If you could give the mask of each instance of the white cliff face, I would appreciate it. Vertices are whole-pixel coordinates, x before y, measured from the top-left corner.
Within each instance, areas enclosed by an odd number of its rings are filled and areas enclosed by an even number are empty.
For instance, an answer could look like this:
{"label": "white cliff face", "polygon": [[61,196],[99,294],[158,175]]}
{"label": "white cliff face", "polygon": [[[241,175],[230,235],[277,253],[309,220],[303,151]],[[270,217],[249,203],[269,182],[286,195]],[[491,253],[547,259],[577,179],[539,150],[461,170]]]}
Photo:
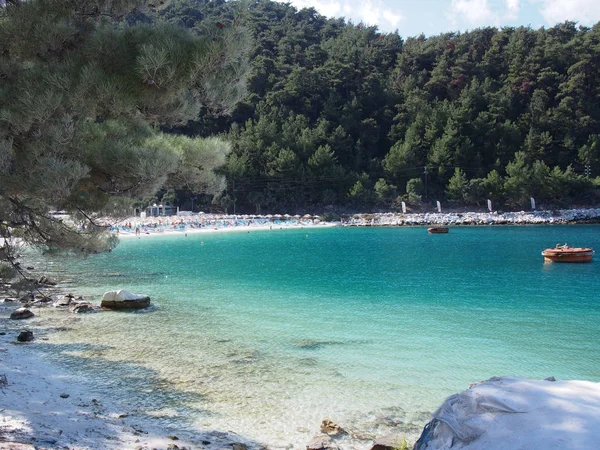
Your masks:
{"label": "white cliff face", "polygon": [[497,377],[477,384],[462,392],[449,397],[433,415],[413,450],[494,450],[517,449],[540,450],[587,450],[600,447],[600,384],[587,381],[554,381],[552,377],[545,380],[533,380],[517,378]]}

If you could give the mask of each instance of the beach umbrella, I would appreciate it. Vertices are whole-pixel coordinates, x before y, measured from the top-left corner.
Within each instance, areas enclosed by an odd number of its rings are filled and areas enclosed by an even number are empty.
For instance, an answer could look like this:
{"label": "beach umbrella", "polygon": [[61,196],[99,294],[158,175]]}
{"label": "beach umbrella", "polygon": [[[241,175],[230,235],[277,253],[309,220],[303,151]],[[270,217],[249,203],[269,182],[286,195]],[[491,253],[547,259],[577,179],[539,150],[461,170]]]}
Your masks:
{"label": "beach umbrella", "polygon": [[268,214],[264,217],[269,218],[271,218],[274,217],[270,214]]}
{"label": "beach umbrella", "polygon": [[280,218],[283,216],[279,214],[275,214],[274,217],[276,218]]}
{"label": "beach umbrella", "polygon": [[309,214],[306,214],[302,217],[305,218],[310,218],[313,217]]}
{"label": "beach umbrella", "polygon": [[284,214],[285,219],[286,218],[290,218],[291,216],[288,214]]}
{"label": "beach umbrella", "polygon": [[294,218],[301,218],[301,216],[297,214],[298,215],[294,215]]}

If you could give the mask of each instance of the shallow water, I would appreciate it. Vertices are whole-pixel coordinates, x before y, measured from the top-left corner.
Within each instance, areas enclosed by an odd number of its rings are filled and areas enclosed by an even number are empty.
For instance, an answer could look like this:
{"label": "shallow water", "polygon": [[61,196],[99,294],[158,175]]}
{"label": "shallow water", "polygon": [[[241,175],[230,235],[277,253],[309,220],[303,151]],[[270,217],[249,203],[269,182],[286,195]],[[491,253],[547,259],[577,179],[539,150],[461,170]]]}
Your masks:
{"label": "shallow water", "polygon": [[352,228],[255,231],[124,240],[113,253],[35,267],[72,281],[76,293],[93,295],[98,303],[104,290],[123,288],[152,296],[154,308],[134,313],[110,312],[82,316],[72,331],[53,334],[46,349],[48,357],[66,359],[69,366],[121,400],[124,406],[162,419],[163,423],[233,432],[272,445],[303,448],[326,417],[366,436],[379,436],[397,427],[415,435],[446,396],[466,388],[470,383],[499,375],[600,381],[600,335],[599,264],[543,264],[540,251],[559,242],[600,248],[600,226],[454,227],[448,235],[428,235],[425,228]]}

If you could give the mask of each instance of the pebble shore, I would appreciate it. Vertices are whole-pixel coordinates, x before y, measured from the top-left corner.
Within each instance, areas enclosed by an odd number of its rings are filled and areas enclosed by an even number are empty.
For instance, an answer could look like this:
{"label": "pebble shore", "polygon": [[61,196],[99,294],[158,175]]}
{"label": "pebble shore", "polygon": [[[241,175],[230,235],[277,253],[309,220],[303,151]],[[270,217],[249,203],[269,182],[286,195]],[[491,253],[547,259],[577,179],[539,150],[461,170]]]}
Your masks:
{"label": "pebble shore", "polygon": [[600,222],[600,208],[585,208],[587,209],[551,210],[508,212],[490,212],[486,213],[476,212],[454,213],[410,213],[406,214],[392,213],[362,214],[354,215],[343,221],[343,225],[354,226],[417,226],[440,225],[520,225],[563,224]]}

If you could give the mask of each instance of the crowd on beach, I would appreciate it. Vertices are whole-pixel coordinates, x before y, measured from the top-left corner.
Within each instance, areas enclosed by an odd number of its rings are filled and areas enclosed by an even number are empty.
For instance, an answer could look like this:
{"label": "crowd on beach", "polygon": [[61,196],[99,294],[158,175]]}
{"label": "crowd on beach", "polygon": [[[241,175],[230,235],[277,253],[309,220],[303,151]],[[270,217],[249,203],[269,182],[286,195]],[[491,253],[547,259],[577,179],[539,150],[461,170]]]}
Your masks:
{"label": "crowd on beach", "polygon": [[133,235],[138,236],[169,232],[183,232],[207,230],[276,229],[280,228],[322,226],[421,226],[444,225],[489,225],[562,224],[600,220],[600,208],[588,208],[550,211],[488,212],[412,213],[407,214],[394,212],[367,214],[352,214],[341,218],[337,221],[324,221],[321,216],[305,214],[304,216],[296,215],[239,215],[193,214],[189,213],[176,216],[139,217],[131,218],[111,226],[110,231],[118,235]]}
{"label": "crowd on beach", "polygon": [[144,218],[133,218],[111,226],[110,231],[118,235],[125,234],[133,234],[138,235],[174,231],[185,232],[193,230],[214,230],[250,228],[311,226],[321,223],[319,216],[298,216],[282,215],[275,216],[233,215],[196,214],[183,216],[164,216]]}

